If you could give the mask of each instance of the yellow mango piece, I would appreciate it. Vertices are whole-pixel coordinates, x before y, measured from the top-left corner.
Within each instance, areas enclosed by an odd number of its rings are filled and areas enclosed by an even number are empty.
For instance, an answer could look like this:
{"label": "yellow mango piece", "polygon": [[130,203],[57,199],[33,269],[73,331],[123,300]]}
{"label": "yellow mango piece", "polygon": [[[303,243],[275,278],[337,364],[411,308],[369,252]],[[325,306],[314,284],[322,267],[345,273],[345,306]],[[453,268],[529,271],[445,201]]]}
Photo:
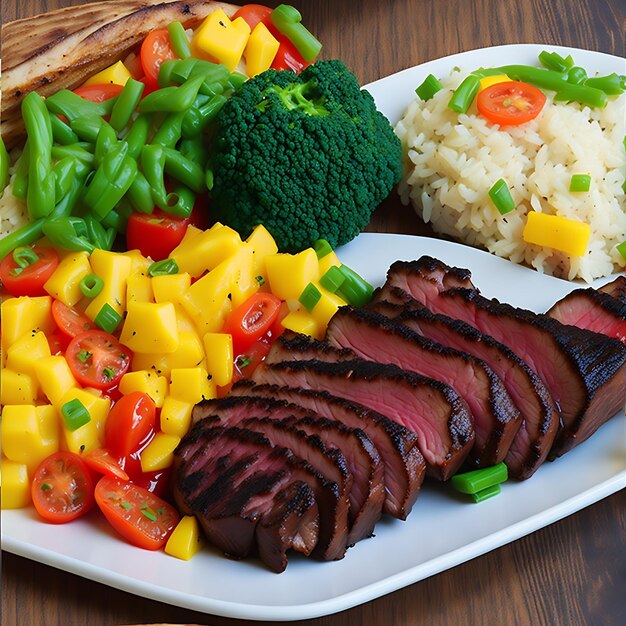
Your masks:
{"label": "yellow mango piece", "polygon": [[563,217],[530,211],[527,216],[527,221],[523,231],[523,238],[525,242],[558,250],[572,256],[585,256],[591,233],[591,225]]}
{"label": "yellow mango piece", "polygon": [[198,404],[201,400],[215,398],[216,394],[215,382],[210,377],[205,369],[200,367],[193,368],[183,368],[171,370],[170,377],[170,385],[169,396],[189,403]]}
{"label": "yellow mango piece", "polygon": [[50,296],[30,297],[25,296],[5,299],[0,306],[0,315],[2,322],[1,342],[3,350],[7,350],[18,340],[37,331],[42,331],[47,334],[51,333],[55,326],[51,313],[52,300]]}
{"label": "yellow mango piece", "polygon": [[89,260],[89,254],[83,250],[76,252],[71,252],[61,260],[55,271],[45,284],[44,289],[54,298],[58,299],[68,306],[74,306],[83,296],[80,286],[81,280],[91,273],[91,266]]}
{"label": "yellow mango piece", "polygon": [[186,561],[189,560],[202,549],[205,543],[196,516],[183,516],[169,538],[164,548],[166,553],[172,556]]}
{"label": "yellow mango piece", "polygon": [[265,260],[268,279],[271,292],[283,300],[297,300],[304,289],[309,282],[316,282],[319,278],[319,264],[316,253],[311,247],[297,254],[280,253],[267,256]]}
{"label": "yellow mango piece", "polygon": [[123,86],[131,76],[131,74],[122,61],[119,61],[92,76],[84,82],[84,85],[105,84],[115,84]]}
{"label": "yellow mango piece", "polygon": [[141,455],[141,465],[142,471],[147,472],[155,471],[165,469],[171,466],[173,462],[173,453],[175,449],[180,441],[180,437],[168,434],[162,432],[158,432],[142,452]]}
{"label": "yellow mango piece", "polygon": [[303,309],[289,312],[281,322],[284,328],[319,339],[323,338],[323,332],[320,328],[315,318],[310,313]]}
{"label": "yellow mango piece", "polygon": [[127,309],[127,315],[122,327],[120,342],[135,352],[147,354],[164,354],[173,352],[179,347],[179,337],[174,306],[171,302],[165,303],[130,302]]}
{"label": "yellow mango piece", "polygon": [[19,463],[3,458],[1,464],[1,472],[0,476],[1,484],[0,488],[1,500],[1,507],[3,510],[25,508],[31,503],[31,494],[30,483],[27,464]]}
{"label": "yellow mango piece", "polygon": [[261,281],[257,279],[257,275],[254,270],[254,253],[252,248],[244,244],[235,254],[236,260],[233,269],[233,277],[232,288],[230,294],[233,309],[237,307],[260,289]]}
{"label": "yellow mango piece", "polygon": [[248,40],[244,53],[246,61],[246,72],[249,77],[253,77],[262,72],[269,69],[275,57],[280,45],[278,41],[263,23],[259,22],[253,30]]}
{"label": "yellow mango piece", "polygon": [[502,82],[510,81],[511,79],[505,74],[498,74],[500,75],[488,76],[484,77],[480,79],[479,86],[479,92],[494,84]]}
{"label": "yellow mango piece", "polygon": [[231,382],[233,374],[233,347],[232,336],[227,333],[206,333],[203,338],[204,347],[206,355],[207,371],[214,383],[218,386],[225,386]]}
{"label": "yellow mango piece", "polygon": [[137,274],[137,273],[147,275],[149,267],[154,263],[150,258],[144,257],[139,249],[135,249],[121,253],[120,254],[131,259],[131,264],[130,275]]}
{"label": "yellow mango piece", "polygon": [[316,322],[317,327],[323,335],[327,327],[328,323],[340,306],[346,306],[344,300],[337,295],[327,290],[318,283],[316,285],[322,296],[313,309],[310,314]]}
{"label": "yellow mango piece", "polygon": [[199,56],[217,61],[225,65],[232,71],[236,68],[241,58],[250,35],[250,27],[241,17],[232,21],[221,8],[210,13],[194,34],[191,42],[192,52]]}
{"label": "yellow mango piece", "polygon": [[[62,438],[62,447],[77,454],[87,453],[102,446],[104,442],[104,426],[111,407],[111,402],[107,397],[101,396],[98,392],[85,389],[74,388],[67,391],[56,406],[58,413],[58,418],[61,424]],[[91,418],[89,422],[72,431],[66,425],[61,410],[64,405],[77,398],[87,410]]]}
{"label": "yellow mango piece", "polygon": [[18,405],[27,404],[34,405],[37,399],[38,393],[38,387],[36,382],[32,376],[9,369],[5,368],[0,371],[0,404],[4,405],[13,404]]}
{"label": "yellow mango piece", "polygon": [[160,427],[162,432],[182,438],[190,428],[192,415],[192,411],[195,405],[192,403],[175,398],[170,395],[164,401],[160,416]]}
{"label": "yellow mango piece", "polygon": [[132,302],[154,302],[154,294],[152,284],[152,280],[150,276],[140,273],[130,274],[128,278],[126,288],[126,299],[127,305]]}
{"label": "yellow mango piece", "polygon": [[118,314],[122,315],[126,307],[126,295],[127,281],[132,269],[132,260],[129,255],[97,249],[91,255],[90,260],[93,272],[103,280],[104,286],[102,290],[89,304],[85,312],[92,321],[98,314],[104,305],[108,303]]}
{"label": "yellow mango piece", "polygon": [[253,251],[253,270],[256,278],[261,286],[267,283],[267,276],[265,260],[267,256],[273,255],[278,252],[278,248],[273,237],[263,225],[259,224],[254,228],[252,232],[246,240],[245,243],[251,247]]}
{"label": "yellow mango piece", "polygon": [[333,250],[320,259],[319,260],[319,276],[322,277],[330,267],[338,267],[342,264]]}
{"label": "yellow mango piece", "polygon": [[159,374],[169,376],[171,369],[197,367],[204,360],[205,354],[203,344],[194,327],[191,331],[178,331],[179,343],[177,349],[173,352],[165,354],[151,354],[135,353],[132,362],[132,368],[138,370],[151,370]]}
{"label": "yellow mango piece", "polygon": [[[36,375],[35,366],[36,362],[51,355],[49,344],[44,332],[39,331],[33,334],[28,334],[23,336],[10,345],[7,351],[6,367],[18,373],[24,373],[32,377],[34,381],[38,380]],[[39,386],[37,382],[37,390]]]}
{"label": "yellow mango piece", "polygon": [[41,389],[50,402],[55,405],[60,402],[66,393],[71,389],[78,386],[74,377],[64,356],[58,355],[54,355],[38,360],[35,364],[35,370]]}
{"label": "yellow mango piece", "polygon": [[140,391],[145,393],[151,397],[157,408],[163,407],[163,403],[168,391],[168,382],[165,376],[160,375],[153,371],[141,370],[126,373],[121,379],[119,385],[119,389],[122,394],[126,395],[134,391]]}
{"label": "yellow mango piece", "polygon": [[191,278],[190,274],[186,272],[181,273],[157,276],[152,277],[152,286],[156,303],[167,302],[171,302],[175,304],[180,304],[183,295],[191,285]]}
{"label": "yellow mango piece", "polygon": [[1,426],[2,450],[4,455],[13,462],[26,464],[31,472],[49,455],[59,450],[59,421],[54,407],[50,405],[7,405],[3,407]]}

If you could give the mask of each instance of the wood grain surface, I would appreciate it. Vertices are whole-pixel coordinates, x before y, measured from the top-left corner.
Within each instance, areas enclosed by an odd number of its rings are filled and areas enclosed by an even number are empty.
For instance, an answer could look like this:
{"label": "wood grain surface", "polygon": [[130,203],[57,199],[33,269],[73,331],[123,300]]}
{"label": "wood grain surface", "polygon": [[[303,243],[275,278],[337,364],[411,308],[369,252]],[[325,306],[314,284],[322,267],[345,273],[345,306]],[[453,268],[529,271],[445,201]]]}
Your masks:
{"label": "wood grain surface", "polygon": [[[389,595],[343,613],[292,624],[315,626],[501,625],[608,626],[623,624],[626,613],[626,490],[502,548]],[[453,53],[493,45],[519,43],[545,43],[578,47],[624,56],[625,4],[621,0],[332,0],[290,1],[302,11],[305,22],[324,44],[324,57],[343,59],[364,84],[413,65]],[[2,557],[2,624],[8,626],[113,626],[125,624],[166,623],[229,626],[261,623],[209,616],[150,601],[3,552]],[[429,233],[410,210],[391,197],[377,211],[368,230],[420,234]],[[2,0],[2,23],[80,2],[75,0]]]}

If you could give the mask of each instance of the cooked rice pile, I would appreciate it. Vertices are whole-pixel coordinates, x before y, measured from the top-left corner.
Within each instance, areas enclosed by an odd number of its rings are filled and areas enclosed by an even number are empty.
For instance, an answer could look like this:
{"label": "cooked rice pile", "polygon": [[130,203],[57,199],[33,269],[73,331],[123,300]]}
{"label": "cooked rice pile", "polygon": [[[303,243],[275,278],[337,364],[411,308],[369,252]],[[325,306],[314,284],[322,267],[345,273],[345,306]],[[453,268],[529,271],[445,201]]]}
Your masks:
{"label": "cooked rice pile", "polygon": [[[451,94],[466,74],[456,71],[441,82],[445,87],[426,103],[417,97],[395,128],[404,145],[404,177],[398,188],[402,202],[413,205],[418,214],[438,232],[471,245],[484,248],[499,256],[534,267],[539,271],[569,279],[580,278],[588,282],[615,272],[626,265],[616,246],[626,240],[626,203],[623,189],[626,161],[623,139],[625,134],[626,94],[610,100],[605,110],[593,110],[577,104],[553,103],[550,96],[538,118],[520,127],[508,127],[501,131],[476,113],[475,103],[467,114],[457,114],[446,107]],[[528,210],[554,214],[591,224],[591,236],[586,256],[570,257],[555,250],[525,243],[522,236]],[[495,208],[488,195],[489,188],[501,177],[507,182],[517,206],[515,210],[503,216]],[[572,174],[591,174],[592,183],[589,193],[570,193],[569,186]]]}
{"label": "cooked rice pile", "polygon": [[[14,177],[14,166],[10,170],[11,177],[9,183],[2,193],[0,190],[0,239],[28,223],[28,217],[26,203],[13,195],[12,185],[12,181]],[[10,155],[11,161],[14,163],[18,154],[14,153]]]}

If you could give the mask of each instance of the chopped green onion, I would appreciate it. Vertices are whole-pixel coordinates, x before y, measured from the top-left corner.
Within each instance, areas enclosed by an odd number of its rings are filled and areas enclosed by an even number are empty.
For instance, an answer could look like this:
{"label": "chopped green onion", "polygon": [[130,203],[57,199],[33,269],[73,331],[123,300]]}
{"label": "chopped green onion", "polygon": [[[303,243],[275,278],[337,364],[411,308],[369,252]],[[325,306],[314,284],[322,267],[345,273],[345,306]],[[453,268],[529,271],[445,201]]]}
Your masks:
{"label": "chopped green onion", "polygon": [[515,208],[515,202],[512,197],[508,186],[505,180],[500,178],[491,188],[488,193],[496,209],[503,215],[507,214]]}
{"label": "chopped green onion", "polygon": [[29,246],[22,246],[17,248],[13,252],[13,260],[18,267],[23,269],[30,265],[36,263],[39,259],[39,257],[33,249]]}
{"label": "chopped green onion", "polygon": [[319,239],[314,242],[312,246],[316,253],[318,259],[322,259],[333,251],[331,246],[327,240],[323,239]]}
{"label": "chopped green onion", "polygon": [[336,293],[341,286],[346,281],[346,277],[337,266],[331,266],[324,274],[319,281],[322,287],[323,287],[332,293]]}
{"label": "chopped green onion", "polygon": [[478,92],[480,85],[480,79],[478,76],[471,74],[466,77],[454,92],[447,107],[458,113],[466,113]]}
{"label": "chopped green onion", "polygon": [[591,180],[591,176],[584,174],[574,174],[571,178],[569,190],[571,192],[587,192],[590,190]]}
{"label": "chopped green onion", "polygon": [[47,483],[43,483],[41,486],[41,490],[44,491],[48,491],[52,489],[52,487],[51,485]]}
{"label": "chopped green onion", "polygon": [[82,363],[86,363],[92,356],[92,353],[86,350],[81,350],[76,354],[76,358]]}
{"label": "chopped green onion", "polygon": [[497,484],[492,486],[473,494],[471,494],[474,502],[478,503],[497,495],[501,494],[501,488],[499,484]]}
{"label": "chopped green onion", "polygon": [[366,281],[350,268],[343,264],[338,268],[344,276],[344,281],[336,292],[346,303],[356,307],[362,306],[368,303],[371,299],[373,292],[373,286]]}
{"label": "chopped green onion", "polygon": [[242,369],[246,367],[253,361],[252,357],[251,357],[244,355],[239,355],[236,360],[235,363],[236,364],[238,368]]}
{"label": "chopped green onion", "polygon": [[116,376],[116,372],[113,368],[106,366],[108,367],[103,368],[102,373],[103,376],[109,381],[110,381]]}
{"label": "chopped green onion", "polygon": [[625,241],[615,247],[617,250],[625,260],[626,258],[626,241]]}
{"label": "chopped green onion", "polygon": [[299,302],[310,312],[312,311],[319,301],[321,297],[321,293],[317,287],[312,283],[308,283],[306,287],[303,290],[299,298]]}
{"label": "chopped green onion", "polygon": [[75,398],[62,405],[61,411],[65,424],[70,431],[74,431],[86,424],[92,419],[89,412],[78,398]]}
{"label": "chopped green onion", "polygon": [[144,505],[141,506],[141,511],[144,516],[154,522],[158,521],[157,520],[157,516],[150,506],[144,504]]}
{"label": "chopped green onion", "polygon": [[102,290],[104,285],[104,281],[100,277],[95,274],[89,274],[81,280],[79,285],[82,292],[86,297],[93,298],[99,294]]}
{"label": "chopped green onion", "polygon": [[256,277],[255,275],[255,280],[258,282],[259,286],[263,286],[265,284],[265,280],[263,276],[261,275],[257,275]]}
{"label": "chopped green onion", "polygon": [[122,501],[118,504],[120,504],[120,506],[126,510],[130,510],[132,507],[130,503],[126,501]]}
{"label": "chopped green onion", "polygon": [[108,333],[113,333],[123,318],[121,316],[109,303],[105,303],[96,316],[94,320],[95,324]]}
{"label": "chopped green onion", "polygon": [[435,94],[443,88],[441,83],[433,74],[429,74],[423,82],[415,89],[415,93],[424,101],[430,100]]}
{"label": "chopped green onion", "polygon": [[162,259],[164,260],[157,261],[151,264],[148,269],[148,274],[153,277],[156,276],[176,274],[178,273],[179,269],[175,259]]}
{"label": "chopped green onion", "polygon": [[488,488],[506,481],[508,477],[508,470],[503,461],[493,466],[485,468],[454,475],[451,479],[451,484],[454,489],[462,493],[473,495],[478,493]]}

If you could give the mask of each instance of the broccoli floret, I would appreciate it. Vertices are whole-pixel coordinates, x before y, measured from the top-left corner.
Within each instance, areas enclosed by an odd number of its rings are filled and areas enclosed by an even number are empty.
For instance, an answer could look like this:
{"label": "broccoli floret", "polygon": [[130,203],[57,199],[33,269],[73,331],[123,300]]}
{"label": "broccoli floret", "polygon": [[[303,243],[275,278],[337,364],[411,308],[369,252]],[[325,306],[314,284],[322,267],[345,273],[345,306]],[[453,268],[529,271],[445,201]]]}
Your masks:
{"label": "broccoli floret", "polygon": [[356,78],[341,61],[317,61],[298,75],[290,71],[269,70],[246,82],[227,102],[216,117],[212,145],[211,166],[214,178],[211,199],[212,212],[216,219],[230,226],[245,237],[261,222],[273,235],[281,251],[295,252],[310,246],[316,239],[326,239],[334,247],[344,244],[358,235],[370,221],[372,212],[388,195],[402,175],[401,144],[385,116],[376,109],[372,96],[361,89]]}

